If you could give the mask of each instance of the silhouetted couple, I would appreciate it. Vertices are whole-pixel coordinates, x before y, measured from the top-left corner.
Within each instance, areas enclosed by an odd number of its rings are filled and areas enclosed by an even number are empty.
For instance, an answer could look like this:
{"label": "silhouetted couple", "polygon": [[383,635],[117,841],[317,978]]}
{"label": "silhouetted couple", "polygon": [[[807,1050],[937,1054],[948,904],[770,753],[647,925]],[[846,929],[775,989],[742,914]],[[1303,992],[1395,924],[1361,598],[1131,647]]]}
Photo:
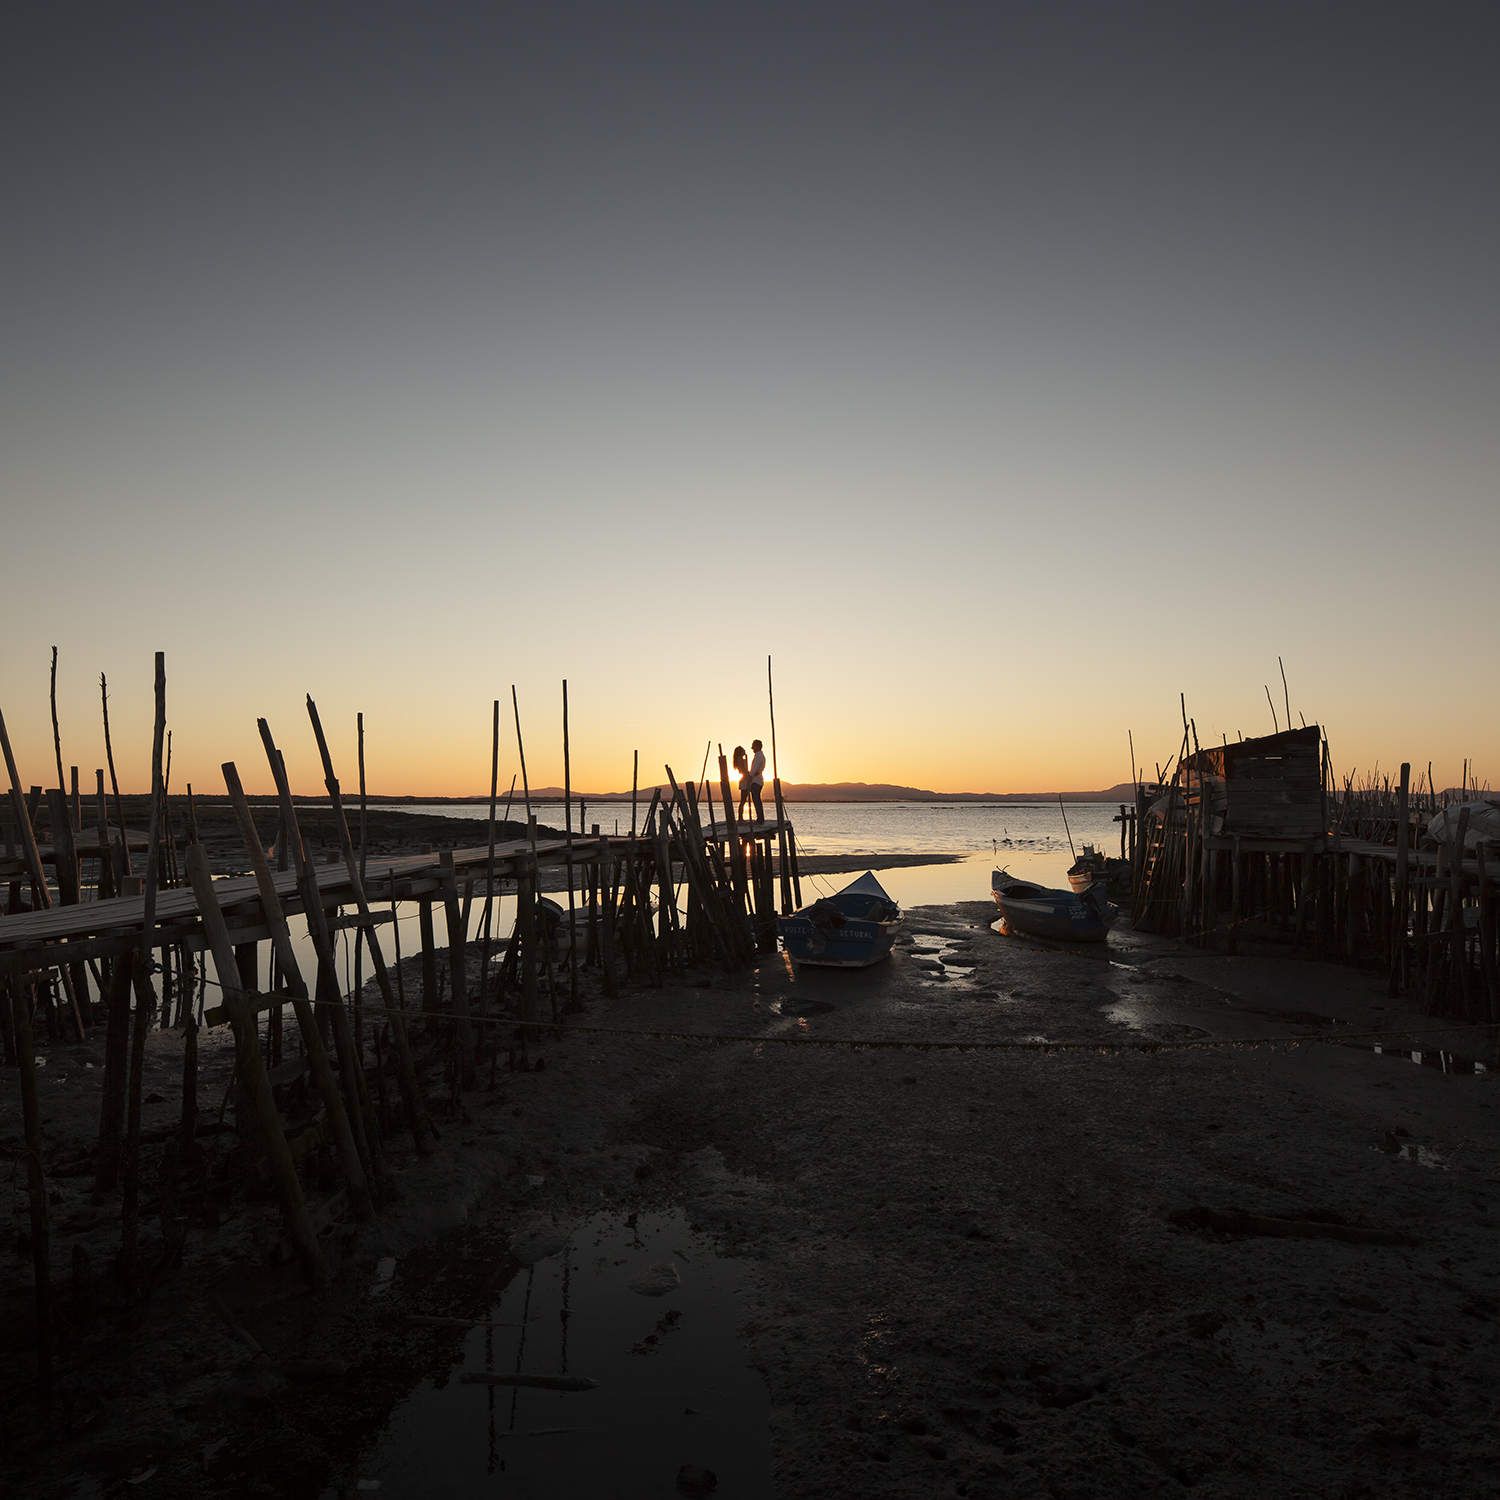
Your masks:
{"label": "silhouetted couple", "polygon": [[737,746],[733,753],[733,765],[740,774],[739,784],[740,796],[738,818],[744,820],[747,804],[753,804],[755,822],[764,821],[761,797],[766,761],[760,739],[752,741],[753,757],[748,760],[744,746]]}

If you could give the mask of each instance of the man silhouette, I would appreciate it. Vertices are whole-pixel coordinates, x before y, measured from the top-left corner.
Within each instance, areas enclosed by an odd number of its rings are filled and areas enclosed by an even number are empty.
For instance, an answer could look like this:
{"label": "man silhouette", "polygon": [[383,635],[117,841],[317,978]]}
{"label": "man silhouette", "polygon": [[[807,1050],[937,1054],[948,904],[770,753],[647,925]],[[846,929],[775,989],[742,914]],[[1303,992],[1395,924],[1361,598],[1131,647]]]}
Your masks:
{"label": "man silhouette", "polygon": [[750,763],[749,773],[750,793],[754,808],[756,822],[765,821],[761,798],[766,760],[760,739],[752,740],[753,756]]}

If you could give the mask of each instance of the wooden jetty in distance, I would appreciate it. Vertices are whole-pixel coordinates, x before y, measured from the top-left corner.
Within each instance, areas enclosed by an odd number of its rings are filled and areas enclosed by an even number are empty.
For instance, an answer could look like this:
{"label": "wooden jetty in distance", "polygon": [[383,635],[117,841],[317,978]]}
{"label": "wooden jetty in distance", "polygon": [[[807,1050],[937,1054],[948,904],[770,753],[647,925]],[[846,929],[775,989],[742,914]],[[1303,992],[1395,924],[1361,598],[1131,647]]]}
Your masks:
{"label": "wooden jetty in distance", "polygon": [[[171,1243],[153,1274],[140,1264],[141,1182],[161,1184],[163,1231],[180,1246],[192,1211],[207,1211],[225,1184],[209,1180],[199,1136],[216,1127],[197,1118],[198,1027],[228,1024],[235,1038],[234,1130],[244,1147],[244,1180],[270,1181],[280,1205],[284,1248],[317,1290],[329,1280],[321,1234],[339,1217],[367,1220],[379,1212],[387,1181],[384,1144],[399,1126],[419,1152],[429,1150],[438,1117],[488,1068],[525,1066],[526,1048],[580,1004],[580,975],[611,996],[621,981],[654,985],[714,966],[733,971],[776,947],[776,918],[802,904],[795,838],[776,780],[774,818],[740,821],[721,751],[717,805],[712,783],[679,785],[671,770],[628,837],[573,829],[570,790],[563,835],[543,834],[529,817],[525,838],[497,839],[494,779],[486,841],[467,847],[372,858],[359,842],[360,819],[349,816],[315,704],[306,704],[319,750],[337,846],[320,862],[302,830],[283,759],[264,719],[259,728],[277,791],[278,837],[265,848],[234,763],[221,768],[251,874],[214,879],[196,824],[200,795],[171,828],[164,770],[165,670],[159,653],[150,825],[145,835],[126,829],[117,787],[113,821],[101,769],[88,830],[75,771],[70,792],[24,788],[0,717],[10,796],[0,877],[0,1044],[21,1075],[41,1386],[50,1380],[54,1329],[44,1140],[36,1091],[34,1042],[40,1027],[57,1043],[103,1037],[104,1063],[97,1148],[82,1167],[94,1176],[96,1201],[121,1194],[121,1247],[115,1271],[128,1299],[172,1258]],[[181,1127],[148,1142],[140,1126],[145,1035],[171,1026],[184,1034]],[[401,903],[417,904],[421,937],[421,993],[408,1006],[395,921]],[[335,934],[355,934],[354,986],[341,984]],[[492,931],[496,895],[514,891],[517,915],[510,934]],[[434,1096],[423,1069],[441,1067],[449,1099]],[[541,897],[543,884],[560,882],[568,907]],[[486,898],[478,935],[470,936],[474,895]],[[261,976],[258,944],[271,942],[270,973]],[[372,1003],[361,978],[365,962],[380,996]],[[292,942],[292,922],[306,926],[307,944]],[[48,817],[46,842],[37,836],[44,799]],[[390,965],[381,930],[397,937]],[[161,1148],[148,1173],[142,1147]]]}
{"label": "wooden jetty in distance", "polygon": [[1221,939],[1232,955],[1252,920],[1311,954],[1386,967],[1391,995],[1408,994],[1429,1014],[1481,1025],[1500,1023],[1496,909],[1500,891],[1500,851],[1482,841],[1466,850],[1467,815],[1462,812],[1441,838],[1426,837],[1434,815],[1448,802],[1430,787],[1414,793],[1406,763],[1397,782],[1334,785],[1325,736],[1317,724],[1207,749],[1197,746],[1189,724],[1171,781],[1137,787],[1132,914],[1136,927],[1213,949]]}

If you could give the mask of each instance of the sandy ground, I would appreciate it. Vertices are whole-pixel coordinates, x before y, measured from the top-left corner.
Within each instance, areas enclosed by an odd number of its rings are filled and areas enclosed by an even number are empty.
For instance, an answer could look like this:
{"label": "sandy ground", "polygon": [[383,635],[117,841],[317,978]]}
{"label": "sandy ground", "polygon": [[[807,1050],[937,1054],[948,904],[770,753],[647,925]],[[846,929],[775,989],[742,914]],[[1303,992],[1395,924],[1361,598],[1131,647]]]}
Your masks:
{"label": "sandy ground", "polygon": [[[399,1329],[370,1286],[381,1258],[398,1258],[406,1284],[446,1275],[454,1311],[476,1315],[504,1266],[458,1249],[479,1227],[567,1226],[604,1207],[679,1205],[755,1268],[745,1337],[770,1389],[776,1490],[782,1497],[1155,1495],[1190,1488],[1208,1496],[1492,1496],[1500,1479],[1494,1198],[1500,1186],[1494,1073],[1462,1077],[1344,1046],[1120,1052],[1119,1042],[1283,1036],[1311,1029],[1310,1012],[1366,1027],[1428,1026],[1360,973],[1276,957],[1217,958],[1122,934],[1105,954],[1057,953],[995,934],[990,906],[918,909],[892,962],[859,974],[793,970],[778,956],[743,974],[590,1002],[577,1024],[627,1030],[940,1042],[1089,1041],[1104,1049],[1048,1053],[727,1045],[573,1033],[533,1051],[543,1071],[508,1072],[456,1104],[434,1159],[391,1150],[395,1200],[377,1225],[329,1232],[344,1275],[323,1303],[301,1294],[290,1268],[265,1260],[275,1213],[269,1202],[239,1206],[217,1229],[193,1228],[182,1263],[134,1316],[107,1315],[69,1344],[57,1415],[45,1422],[22,1387],[24,1357],[4,1358],[5,1495],[316,1495],[416,1381],[452,1355],[439,1330]],[[353,1367],[341,1382],[297,1389],[255,1367],[206,1303],[210,1289],[224,1294],[274,1357],[342,1357]],[[1193,1212],[1207,1207],[1396,1230],[1398,1244],[1219,1232]],[[59,1178],[54,1264],[63,1280],[76,1239],[104,1266],[118,1226],[88,1204],[89,1179]],[[86,1112],[89,1071],[62,1047],[49,1056],[43,1098],[62,1157],[66,1121]],[[180,1039],[153,1039],[159,1111],[170,1123]],[[6,1263],[7,1329],[23,1324],[28,1261]],[[15,1083],[0,1095],[10,1138]]]}

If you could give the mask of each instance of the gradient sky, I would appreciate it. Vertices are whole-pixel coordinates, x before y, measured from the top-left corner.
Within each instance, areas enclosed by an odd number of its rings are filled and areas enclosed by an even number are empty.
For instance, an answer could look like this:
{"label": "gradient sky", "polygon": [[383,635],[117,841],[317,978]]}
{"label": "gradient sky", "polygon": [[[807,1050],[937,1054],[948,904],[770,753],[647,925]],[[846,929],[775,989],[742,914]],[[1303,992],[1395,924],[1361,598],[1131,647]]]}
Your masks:
{"label": "gradient sky", "polygon": [[152,651],[167,651],[175,788],[221,791],[220,761],[236,758],[252,790],[269,789],[254,718],[269,717],[301,791],[319,787],[302,695],[317,697],[348,785],[356,710],[366,713],[371,788],[445,795],[488,790],[490,703],[518,683],[533,783],[561,782],[560,679],[570,679],[574,784],[619,789],[639,748],[645,780],[766,731],[765,656],[775,654],[780,768],[787,780],[887,780],[952,791],[1106,787],[1129,776],[1128,728],[1146,767],[1176,751],[1181,691],[1203,740],[1269,731],[1284,656],[1294,712],[1325,723],[1339,771],[1415,761],[1454,785],[1464,756],[1500,783],[1497,682],[1500,12],[1490,5],[381,5],[12,5],[0,20],[0,699],[26,782],[52,780],[46,673],[56,643],[65,762],[101,764],[97,674],[108,672],[121,780],[148,786]]}

